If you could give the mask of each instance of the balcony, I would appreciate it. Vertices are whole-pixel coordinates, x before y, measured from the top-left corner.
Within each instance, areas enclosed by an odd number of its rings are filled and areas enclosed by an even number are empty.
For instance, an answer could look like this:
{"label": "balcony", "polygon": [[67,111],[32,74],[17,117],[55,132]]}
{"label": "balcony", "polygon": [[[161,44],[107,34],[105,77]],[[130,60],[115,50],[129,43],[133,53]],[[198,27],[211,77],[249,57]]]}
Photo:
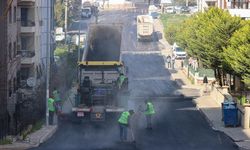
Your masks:
{"label": "balcony", "polygon": [[21,51],[17,51],[18,55],[20,55],[22,57],[21,60],[21,64],[33,64],[35,61],[35,51],[25,50],[19,50]]}
{"label": "balcony", "polygon": [[19,6],[34,6],[35,2],[35,0],[19,0],[17,1]]}
{"label": "balcony", "polygon": [[21,33],[34,33],[35,31],[35,21],[28,20],[26,21],[21,21]]}

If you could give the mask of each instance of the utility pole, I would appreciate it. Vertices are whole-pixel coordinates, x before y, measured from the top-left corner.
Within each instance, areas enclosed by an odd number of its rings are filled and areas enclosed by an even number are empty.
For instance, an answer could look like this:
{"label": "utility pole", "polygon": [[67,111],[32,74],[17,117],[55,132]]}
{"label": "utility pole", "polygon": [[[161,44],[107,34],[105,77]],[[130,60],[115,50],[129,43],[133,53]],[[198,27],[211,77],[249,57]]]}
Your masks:
{"label": "utility pole", "polygon": [[65,0],[65,21],[64,19],[65,22],[65,44],[68,44],[66,42],[67,42],[66,38],[67,40],[67,31],[68,17],[68,0]]}
{"label": "utility pole", "polygon": [[79,20],[79,24],[78,31],[79,29],[78,36],[78,63],[80,60],[80,53],[81,55],[80,50],[80,33],[81,35],[80,30],[81,24],[81,20]]}
{"label": "utility pole", "polygon": [[47,0],[47,34],[46,45],[47,43],[46,49],[47,47],[46,52],[46,126],[50,125],[49,124],[49,114],[48,105],[49,93],[49,89],[50,73],[50,45],[51,47],[50,38],[50,28],[51,24],[50,23],[50,19],[51,5],[50,0]]}

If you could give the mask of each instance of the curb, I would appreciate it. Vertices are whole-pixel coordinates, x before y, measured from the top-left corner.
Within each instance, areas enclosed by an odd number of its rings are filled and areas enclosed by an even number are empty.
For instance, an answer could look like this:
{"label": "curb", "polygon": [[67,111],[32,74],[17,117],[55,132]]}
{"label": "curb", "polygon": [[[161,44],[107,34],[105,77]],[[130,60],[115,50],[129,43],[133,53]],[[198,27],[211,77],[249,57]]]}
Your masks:
{"label": "curb", "polygon": [[49,132],[40,138],[39,141],[38,146],[42,143],[43,143],[49,139],[53,134],[54,136],[54,134],[57,130],[58,129],[58,125],[56,125],[51,132]]}
{"label": "curb", "polygon": [[206,115],[199,106],[197,102],[196,103],[195,99],[192,99],[192,102],[196,105],[196,109],[198,110],[208,123],[211,128],[215,131],[219,131],[219,130],[215,128],[212,122]]}
{"label": "curb", "polygon": [[58,126],[56,125],[51,131],[46,133],[46,134],[41,137],[40,138],[39,140],[33,143],[29,142],[14,142],[13,144],[5,145],[0,145],[0,149],[3,150],[1,149],[6,150],[23,150],[32,148],[37,147],[41,144],[48,140],[57,130]]}
{"label": "curb", "polygon": [[[225,132],[219,129],[218,129],[215,127],[214,126],[212,122],[206,115],[200,107],[199,109],[199,105],[195,100],[194,98],[192,101],[196,106],[196,109],[199,110],[199,111],[201,114],[205,119],[208,123],[209,125],[212,129],[213,130],[216,132],[220,132],[222,133],[232,140],[235,145],[240,150],[250,150],[250,149],[242,147],[240,147],[239,142],[239,141],[234,140],[234,139]],[[245,141],[240,141],[240,142],[244,142]]]}

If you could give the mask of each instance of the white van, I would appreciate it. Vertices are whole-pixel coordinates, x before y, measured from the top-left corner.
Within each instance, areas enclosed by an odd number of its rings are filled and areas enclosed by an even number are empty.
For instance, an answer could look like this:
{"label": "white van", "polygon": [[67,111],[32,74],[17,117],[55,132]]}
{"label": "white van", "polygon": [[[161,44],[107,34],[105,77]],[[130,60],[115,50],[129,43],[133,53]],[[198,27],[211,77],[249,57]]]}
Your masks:
{"label": "white van", "polygon": [[187,53],[184,51],[185,50],[180,47],[175,43],[174,42],[173,49],[173,55],[174,55],[176,59],[184,59],[187,57]]}

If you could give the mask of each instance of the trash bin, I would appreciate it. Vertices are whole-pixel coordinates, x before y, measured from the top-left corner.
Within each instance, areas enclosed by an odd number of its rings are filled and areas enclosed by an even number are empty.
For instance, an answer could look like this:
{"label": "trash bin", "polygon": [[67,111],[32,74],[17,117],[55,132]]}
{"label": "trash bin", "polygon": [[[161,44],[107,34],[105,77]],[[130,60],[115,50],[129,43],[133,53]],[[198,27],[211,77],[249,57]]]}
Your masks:
{"label": "trash bin", "polygon": [[226,102],[222,103],[222,116],[224,123],[225,126],[234,126],[234,127],[238,126],[239,122],[238,121],[238,110],[236,106],[236,103],[232,102]]}

